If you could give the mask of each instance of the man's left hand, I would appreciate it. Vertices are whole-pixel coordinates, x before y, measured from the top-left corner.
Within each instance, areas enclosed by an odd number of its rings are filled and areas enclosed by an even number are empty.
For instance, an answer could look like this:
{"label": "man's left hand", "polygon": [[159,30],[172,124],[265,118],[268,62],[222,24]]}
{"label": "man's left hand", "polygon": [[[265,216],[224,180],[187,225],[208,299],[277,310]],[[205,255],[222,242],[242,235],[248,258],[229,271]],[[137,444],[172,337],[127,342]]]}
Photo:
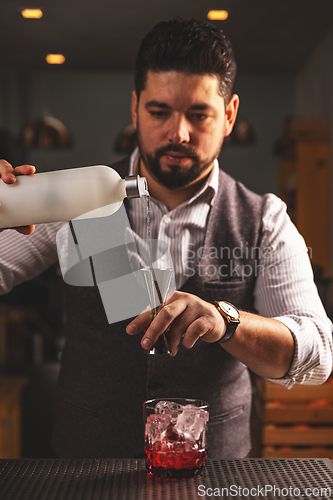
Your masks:
{"label": "man's left hand", "polygon": [[151,311],[141,313],[127,326],[126,330],[129,335],[134,335],[143,330],[146,330],[141,342],[143,349],[149,349],[154,345],[160,335],[168,330],[167,334],[170,347],[173,355],[177,354],[180,341],[188,349],[192,348],[199,338],[209,343],[217,342],[224,335],[226,327],[225,322],[213,304],[206,302],[194,295],[182,292],[176,291],[167,301],[165,305],[159,312],[152,322],[151,319]]}

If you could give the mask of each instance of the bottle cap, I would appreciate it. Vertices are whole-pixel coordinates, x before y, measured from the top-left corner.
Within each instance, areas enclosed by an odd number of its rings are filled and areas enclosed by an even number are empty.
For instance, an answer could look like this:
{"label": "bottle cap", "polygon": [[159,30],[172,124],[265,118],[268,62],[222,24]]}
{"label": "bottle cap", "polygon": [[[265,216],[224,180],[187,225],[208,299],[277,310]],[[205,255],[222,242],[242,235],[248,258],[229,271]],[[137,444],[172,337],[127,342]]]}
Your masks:
{"label": "bottle cap", "polygon": [[138,175],[132,175],[134,176],[129,176],[125,177],[125,185],[126,197],[129,198],[135,198],[145,196],[149,196],[148,187],[147,182],[145,177],[141,177]]}

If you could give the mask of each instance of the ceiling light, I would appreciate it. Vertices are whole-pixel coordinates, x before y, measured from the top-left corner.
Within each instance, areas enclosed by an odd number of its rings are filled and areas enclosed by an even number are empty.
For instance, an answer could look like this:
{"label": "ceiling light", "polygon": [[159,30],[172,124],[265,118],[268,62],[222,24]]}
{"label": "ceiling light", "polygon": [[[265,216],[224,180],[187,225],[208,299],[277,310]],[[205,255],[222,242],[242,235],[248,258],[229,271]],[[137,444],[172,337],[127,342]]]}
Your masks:
{"label": "ceiling light", "polygon": [[222,21],[226,20],[229,16],[229,14],[227,10],[210,10],[207,15],[207,18],[211,20],[218,20]]}
{"label": "ceiling light", "polygon": [[24,18],[31,19],[40,19],[43,15],[43,13],[41,9],[27,9],[29,8],[22,10],[21,13]]}
{"label": "ceiling light", "polygon": [[65,61],[65,57],[61,54],[49,54],[46,56],[46,60],[48,64],[63,64]]}

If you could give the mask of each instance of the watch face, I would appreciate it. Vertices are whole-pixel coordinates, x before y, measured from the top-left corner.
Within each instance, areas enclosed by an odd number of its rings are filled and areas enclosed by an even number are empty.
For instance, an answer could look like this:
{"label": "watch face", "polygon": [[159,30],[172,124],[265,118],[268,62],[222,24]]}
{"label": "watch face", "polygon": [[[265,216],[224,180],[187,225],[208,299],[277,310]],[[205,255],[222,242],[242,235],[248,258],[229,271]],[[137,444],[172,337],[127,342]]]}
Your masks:
{"label": "watch face", "polygon": [[233,319],[237,319],[236,320],[239,318],[239,314],[238,310],[232,305],[227,302],[220,301],[219,304],[220,307],[223,311],[224,312]]}

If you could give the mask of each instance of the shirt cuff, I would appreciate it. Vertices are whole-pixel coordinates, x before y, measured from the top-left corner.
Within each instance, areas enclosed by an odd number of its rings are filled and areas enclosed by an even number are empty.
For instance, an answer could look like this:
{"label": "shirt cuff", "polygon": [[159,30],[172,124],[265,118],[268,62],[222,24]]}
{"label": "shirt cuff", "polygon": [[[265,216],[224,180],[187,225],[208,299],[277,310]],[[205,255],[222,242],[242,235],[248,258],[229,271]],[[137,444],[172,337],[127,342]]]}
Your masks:
{"label": "shirt cuff", "polygon": [[331,344],[326,333],[331,326],[327,324],[329,320],[321,325],[319,321],[314,322],[314,317],[298,316],[281,316],[273,318],[284,324],[290,331],[294,340],[295,350],[292,363],[287,373],[284,377],[277,379],[268,379],[274,382],[281,384],[290,389],[295,383],[302,384],[318,385],[324,382],[330,374],[332,369],[332,351]]}

